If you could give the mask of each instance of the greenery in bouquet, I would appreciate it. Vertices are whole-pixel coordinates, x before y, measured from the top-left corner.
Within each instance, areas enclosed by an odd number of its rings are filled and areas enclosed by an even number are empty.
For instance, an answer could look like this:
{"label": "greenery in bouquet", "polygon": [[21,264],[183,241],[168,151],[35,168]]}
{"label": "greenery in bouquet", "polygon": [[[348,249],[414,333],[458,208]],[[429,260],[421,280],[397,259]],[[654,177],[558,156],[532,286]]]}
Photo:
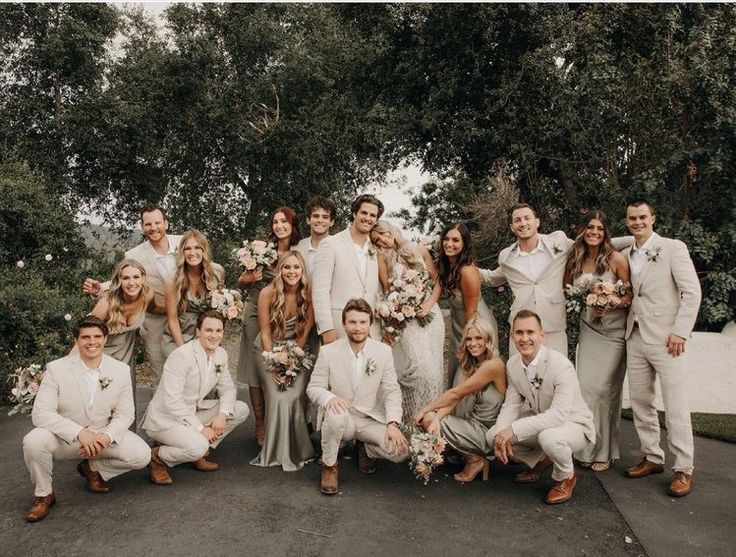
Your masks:
{"label": "greenery in bouquet", "polygon": [[44,376],[44,371],[41,365],[37,364],[30,364],[32,365],[18,368],[8,376],[8,381],[11,385],[10,396],[10,400],[13,406],[8,413],[9,416],[18,413],[27,414],[31,412],[35,398]]}
{"label": "greenery in bouquet", "polygon": [[267,369],[272,373],[274,381],[278,384],[278,390],[284,391],[293,384],[294,381],[301,372],[312,370],[314,363],[312,356],[300,348],[295,341],[291,340],[282,343],[274,344],[272,351],[263,351],[262,356]]}

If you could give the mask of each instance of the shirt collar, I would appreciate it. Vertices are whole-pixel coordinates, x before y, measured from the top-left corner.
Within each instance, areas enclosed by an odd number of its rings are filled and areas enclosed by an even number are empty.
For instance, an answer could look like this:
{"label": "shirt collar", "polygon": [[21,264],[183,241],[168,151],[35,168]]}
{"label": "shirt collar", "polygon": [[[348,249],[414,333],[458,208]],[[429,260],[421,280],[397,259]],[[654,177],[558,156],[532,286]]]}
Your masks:
{"label": "shirt collar", "polygon": [[547,250],[544,245],[540,237],[537,246],[530,251],[531,252],[526,252],[520,249],[518,242],[513,251],[517,257],[527,257],[532,255],[536,253],[541,253]]}
{"label": "shirt collar", "polygon": [[652,245],[654,241],[654,233],[652,233],[648,239],[646,241],[641,247],[637,247],[635,241],[632,247],[632,253],[641,252],[643,252],[651,248]]}
{"label": "shirt collar", "polygon": [[525,365],[523,359],[522,360],[522,366],[525,371],[529,370],[528,369],[537,367],[542,354],[542,349],[540,346],[540,349],[535,357],[529,365]]}
{"label": "shirt collar", "polygon": [[167,234],[167,239],[168,249],[166,253],[164,254],[159,254],[157,251],[155,256],[160,257],[166,257],[170,255],[174,255],[176,254],[176,250],[174,246],[172,244],[171,239]]}

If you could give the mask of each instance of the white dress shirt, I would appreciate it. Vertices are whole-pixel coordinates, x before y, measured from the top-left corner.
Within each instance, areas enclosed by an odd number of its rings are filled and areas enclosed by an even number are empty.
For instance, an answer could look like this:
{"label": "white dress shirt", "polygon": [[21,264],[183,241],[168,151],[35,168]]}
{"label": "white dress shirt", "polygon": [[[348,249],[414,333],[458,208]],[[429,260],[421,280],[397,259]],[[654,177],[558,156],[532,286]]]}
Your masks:
{"label": "white dress shirt", "polygon": [[358,354],[353,353],[354,362],[356,378],[360,379],[361,375],[366,371],[367,361],[367,357],[363,348]]}
{"label": "white dress shirt", "polygon": [[522,251],[518,244],[512,249],[507,260],[508,263],[518,269],[531,280],[536,281],[553,258],[552,254],[545,247],[540,238],[536,247],[529,252]]}
{"label": "white dress shirt", "polygon": [[630,254],[631,268],[631,272],[632,278],[634,275],[638,276],[643,267],[645,259],[647,256],[647,251],[652,247],[654,235],[652,233],[641,247],[637,247],[635,242],[633,246],[632,246]]}
{"label": "white dress shirt", "polygon": [[164,254],[160,254],[156,251],[156,263],[163,277],[169,279],[174,279],[176,272],[176,252],[175,247],[171,245],[171,240],[167,235],[168,251]]}
{"label": "white dress shirt", "polygon": [[526,375],[528,380],[530,384],[534,387],[533,380],[536,375],[537,369],[541,355],[541,350],[539,350],[535,357],[529,365],[524,365],[523,358],[521,363]]}
{"label": "white dress shirt", "polygon": [[367,268],[368,252],[370,248],[371,244],[370,240],[368,238],[362,246],[357,245],[353,242],[356,252],[357,259],[361,276],[362,276],[365,281]]}
{"label": "white dress shirt", "polygon": [[89,404],[90,408],[93,405],[100,379],[100,372],[99,368],[91,369],[85,366],[86,372],[85,376],[87,381],[89,392]]}

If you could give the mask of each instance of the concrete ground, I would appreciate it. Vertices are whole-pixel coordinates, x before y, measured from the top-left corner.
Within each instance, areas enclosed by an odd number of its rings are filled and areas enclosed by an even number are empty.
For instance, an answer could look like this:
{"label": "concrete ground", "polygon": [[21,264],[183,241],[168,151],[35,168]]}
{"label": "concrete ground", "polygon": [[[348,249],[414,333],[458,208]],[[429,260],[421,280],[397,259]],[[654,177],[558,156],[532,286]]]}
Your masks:
{"label": "concrete ground", "polygon": [[[679,501],[665,495],[669,474],[631,481],[621,477],[622,463],[603,475],[581,469],[574,498],[569,503],[552,507],[542,501],[551,483],[548,473],[538,485],[515,485],[510,479],[521,467],[505,467],[493,462],[490,482],[459,485],[452,479],[453,467],[441,467],[427,487],[413,478],[405,465],[380,462],[376,475],[362,476],[351,459],[340,460],[340,494],[329,498],[318,492],[319,466],[312,462],[299,472],[285,473],[276,468],[262,469],[247,463],[257,455],[251,420],[233,433],[211,457],[222,465],[217,473],[201,473],[184,464],[173,470],[174,485],[165,488],[150,484],[147,471],[135,471],[110,481],[115,491],[105,496],[89,494],[74,468],[76,462],[56,462],[54,484],[58,502],[44,521],[30,525],[23,520],[32,492],[21,449],[22,436],[31,429],[29,416],[5,417],[6,409],[0,409],[0,444],[3,457],[0,461],[0,547],[4,555],[227,555],[406,555],[511,555],[526,556],[615,555],[688,556],[733,554],[736,543],[730,496],[736,496],[736,474],[729,465],[736,455],[736,445],[698,438],[695,492]],[[637,461],[637,445],[632,423],[623,421],[622,455],[626,464]],[[139,398],[151,397],[147,389],[139,389]]]}

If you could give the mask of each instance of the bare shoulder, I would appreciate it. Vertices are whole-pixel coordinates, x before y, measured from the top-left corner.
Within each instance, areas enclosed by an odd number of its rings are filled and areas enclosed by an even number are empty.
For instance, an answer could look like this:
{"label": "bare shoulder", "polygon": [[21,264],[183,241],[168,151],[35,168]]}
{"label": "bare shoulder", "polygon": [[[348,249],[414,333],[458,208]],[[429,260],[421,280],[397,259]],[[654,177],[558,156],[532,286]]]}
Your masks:
{"label": "bare shoulder", "polygon": [[487,360],[480,365],[477,372],[482,372],[493,379],[497,379],[506,375],[506,366],[500,357],[496,356],[489,360]]}

